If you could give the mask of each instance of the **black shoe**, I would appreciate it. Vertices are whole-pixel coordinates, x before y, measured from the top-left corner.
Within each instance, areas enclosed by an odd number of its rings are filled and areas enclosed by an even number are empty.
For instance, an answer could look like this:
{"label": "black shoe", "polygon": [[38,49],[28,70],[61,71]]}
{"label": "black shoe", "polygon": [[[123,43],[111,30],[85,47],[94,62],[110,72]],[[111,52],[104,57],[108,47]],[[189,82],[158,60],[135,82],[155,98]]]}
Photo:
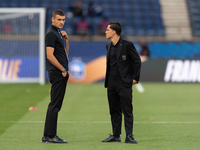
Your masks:
{"label": "black shoe", "polygon": [[47,137],[46,143],[68,143],[68,142],[63,140],[57,136],[56,136],[52,138]]}
{"label": "black shoe", "polygon": [[134,135],[130,134],[126,136],[125,143],[133,143],[137,144],[137,140],[133,138],[133,136]]}
{"label": "black shoe", "polygon": [[47,137],[43,136],[42,139],[43,140],[40,142],[45,143],[47,142]]}
{"label": "black shoe", "polygon": [[109,136],[109,137],[101,141],[104,142],[121,142],[121,138],[120,137],[116,137],[112,135]]}

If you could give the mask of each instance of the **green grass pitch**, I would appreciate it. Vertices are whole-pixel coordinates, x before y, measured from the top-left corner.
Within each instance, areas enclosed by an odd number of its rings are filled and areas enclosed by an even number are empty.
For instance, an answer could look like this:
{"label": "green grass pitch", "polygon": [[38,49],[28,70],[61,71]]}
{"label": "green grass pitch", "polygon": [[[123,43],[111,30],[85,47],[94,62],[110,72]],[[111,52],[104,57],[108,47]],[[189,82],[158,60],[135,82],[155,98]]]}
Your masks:
{"label": "green grass pitch", "polygon": [[[66,149],[73,150],[126,150],[132,149],[139,150],[200,150],[200,91],[199,84],[159,83],[142,83],[145,93],[139,93],[135,87],[133,87],[134,127],[134,135],[139,144],[130,144],[124,143],[125,135],[124,124],[122,128],[122,143],[102,143],[101,141],[109,136],[112,132],[108,105],[106,93],[106,89],[103,87],[103,83],[97,83],[95,84],[68,84],[65,97],[61,111],[59,112],[58,127],[58,136],[68,141],[68,144],[51,144],[41,143],[47,106],[50,100],[49,94],[50,84],[42,86],[35,84],[0,84],[0,150],[62,150]],[[31,106],[37,107],[37,111],[30,111],[27,109]]]}

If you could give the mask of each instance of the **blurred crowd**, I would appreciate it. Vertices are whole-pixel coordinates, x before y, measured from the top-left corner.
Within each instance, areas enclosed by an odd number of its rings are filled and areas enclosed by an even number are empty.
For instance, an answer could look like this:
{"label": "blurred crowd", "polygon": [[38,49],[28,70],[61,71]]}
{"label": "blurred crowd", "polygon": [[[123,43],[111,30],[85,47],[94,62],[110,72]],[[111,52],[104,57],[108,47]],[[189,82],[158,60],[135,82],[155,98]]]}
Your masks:
{"label": "blurred crowd", "polygon": [[[95,34],[100,35],[105,35],[105,31],[109,23],[108,18],[105,16],[103,16],[103,8],[100,6],[96,5],[93,1],[89,1],[88,4],[84,4],[82,0],[78,0],[76,1],[71,1],[69,5],[68,11],[72,13],[72,17],[70,17],[74,19],[73,23],[72,21],[73,30],[74,28],[74,32],[73,34],[85,36],[86,35],[91,35]],[[93,19],[95,19],[99,20],[97,28],[96,25],[94,28]],[[98,31],[95,31],[96,30]]]}
{"label": "blurred crowd", "polygon": [[10,20],[8,20],[2,25],[1,30],[1,32],[4,34],[12,34],[14,29],[13,25],[11,24]]}
{"label": "blurred crowd", "polygon": [[[79,0],[75,1],[71,1],[65,11],[66,11],[66,19],[70,20],[70,21],[70,25],[73,30],[71,34],[76,35],[83,35],[81,36],[90,35],[105,35],[105,31],[109,22],[107,17],[103,15],[103,9],[102,7],[95,4],[94,3],[92,0],[87,3],[89,4],[84,4],[82,0]],[[11,20],[6,20],[8,21],[1,22],[0,25],[0,33],[5,34],[15,34],[15,28],[17,28],[17,26],[13,25]],[[30,34],[34,32],[28,32],[25,34]],[[69,22],[66,22],[66,27],[69,23]],[[68,16],[69,12],[71,14],[70,17]],[[95,19],[95,24],[94,22]],[[25,23],[26,24],[29,22]]]}
{"label": "blurred crowd", "polygon": [[83,1],[81,0],[79,0],[75,2],[74,1],[70,2],[69,9],[72,13],[73,11],[74,16],[81,16],[85,17],[90,16],[92,17],[97,16],[101,16],[103,11],[102,7],[97,5],[95,5],[93,1],[89,1],[88,5],[83,4]]}

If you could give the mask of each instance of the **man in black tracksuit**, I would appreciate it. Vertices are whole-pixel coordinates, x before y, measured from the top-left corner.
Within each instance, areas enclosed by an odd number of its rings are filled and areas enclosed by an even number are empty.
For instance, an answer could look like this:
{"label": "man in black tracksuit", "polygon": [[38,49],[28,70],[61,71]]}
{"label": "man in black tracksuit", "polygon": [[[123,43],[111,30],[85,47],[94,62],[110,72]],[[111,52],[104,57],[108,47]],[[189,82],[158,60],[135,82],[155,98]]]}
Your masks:
{"label": "man in black tracksuit", "polygon": [[112,41],[106,44],[107,52],[107,64],[106,73],[105,86],[107,89],[107,93],[108,99],[111,118],[112,127],[113,131],[113,135],[111,135],[106,139],[101,142],[121,142],[120,133],[121,135],[122,114],[123,112],[124,117],[126,136],[125,143],[138,143],[133,137],[133,115],[132,110],[133,112],[132,99],[132,85],[138,83],[140,75],[141,65],[141,61],[139,55],[134,46],[132,42],[121,39],[120,35],[122,30],[121,25],[117,22],[111,22],[108,26],[106,32],[106,38]]}
{"label": "man in black tracksuit", "polygon": [[48,31],[45,38],[46,54],[46,69],[47,69],[51,85],[51,101],[48,106],[46,117],[44,132],[44,134],[42,138],[42,142],[45,143],[66,143],[68,142],[63,140],[57,136],[57,126],[58,112],[60,111],[63,101],[65,93],[67,83],[69,75],[68,72],[68,61],[69,43],[69,39],[67,33],[64,31],[60,31],[60,29],[62,29],[65,22],[65,13],[61,10],[55,10],[52,15],[52,25]]}

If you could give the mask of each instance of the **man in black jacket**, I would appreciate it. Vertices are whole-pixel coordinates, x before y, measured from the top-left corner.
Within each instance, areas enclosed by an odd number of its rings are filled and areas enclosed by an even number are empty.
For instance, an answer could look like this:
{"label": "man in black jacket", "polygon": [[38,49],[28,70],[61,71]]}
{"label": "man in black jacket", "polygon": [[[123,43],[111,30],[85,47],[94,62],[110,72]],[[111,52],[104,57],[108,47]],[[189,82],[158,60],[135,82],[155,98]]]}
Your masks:
{"label": "man in black jacket", "polygon": [[57,136],[57,126],[58,112],[60,111],[64,97],[67,83],[69,75],[67,71],[68,71],[68,61],[69,43],[69,39],[67,33],[64,31],[60,31],[60,29],[62,29],[65,22],[65,13],[61,10],[55,10],[52,15],[52,25],[48,31],[45,38],[46,54],[46,69],[47,69],[51,85],[51,101],[48,106],[46,117],[44,132],[44,136],[42,138],[42,142],[45,143],[66,143],[68,142],[63,140]]}
{"label": "man in black jacket", "polygon": [[139,55],[134,46],[132,42],[121,39],[120,35],[122,30],[121,25],[117,22],[111,22],[108,26],[106,30],[106,38],[112,41],[106,44],[107,52],[107,66],[106,71],[105,86],[107,89],[107,95],[108,99],[111,118],[112,127],[113,131],[113,135],[111,135],[106,139],[101,142],[121,142],[120,133],[121,135],[122,114],[123,112],[124,116],[126,136],[125,143],[138,143],[133,137],[133,115],[132,110],[133,112],[132,99],[132,85],[138,83],[140,75],[141,61]]}

